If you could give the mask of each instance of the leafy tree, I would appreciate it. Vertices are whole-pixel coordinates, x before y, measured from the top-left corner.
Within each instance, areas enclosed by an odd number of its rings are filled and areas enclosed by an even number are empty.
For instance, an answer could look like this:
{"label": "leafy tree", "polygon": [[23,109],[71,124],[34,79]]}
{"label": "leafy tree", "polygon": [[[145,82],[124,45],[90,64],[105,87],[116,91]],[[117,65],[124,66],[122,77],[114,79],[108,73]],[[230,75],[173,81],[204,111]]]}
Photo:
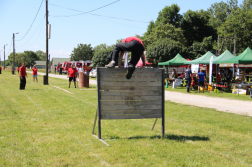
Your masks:
{"label": "leafy tree", "polygon": [[98,45],[93,48],[94,52],[95,52],[106,49],[108,46],[104,43],[99,45]]}
{"label": "leafy tree", "polygon": [[150,21],[150,22],[147,28],[147,32],[143,35],[145,36],[150,34],[155,26],[155,25],[154,21]]}
{"label": "leafy tree", "polygon": [[33,67],[31,66],[35,65],[35,61],[39,59],[39,58],[35,52],[33,51],[24,51],[24,53],[26,56],[26,61],[25,62],[27,67]]}
{"label": "leafy tree", "polygon": [[104,66],[103,67],[107,64],[110,62],[109,61],[108,57],[111,53],[113,49],[111,48],[113,47],[109,47],[109,48],[97,51],[98,52],[95,52],[93,57],[92,60],[93,67],[100,67]]}
{"label": "leafy tree", "polygon": [[92,46],[91,48],[91,44],[78,44],[77,48],[74,48],[74,49],[71,54],[70,57],[71,55],[71,61],[87,60],[92,60],[93,54],[94,54],[93,51],[94,53]]}
{"label": "leafy tree", "polygon": [[158,62],[164,62],[169,60],[173,58],[178,54],[176,53],[181,53],[182,51],[182,45],[179,44],[179,42],[176,42],[170,39],[160,39],[149,46],[148,49],[146,57],[149,61],[151,63],[153,63],[153,66],[156,67],[158,66]]}
{"label": "leafy tree", "polygon": [[39,50],[35,52],[37,55],[39,59],[38,60],[46,61],[46,53],[43,51]]}
{"label": "leafy tree", "polygon": [[160,11],[156,21],[155,24],[155,26],[158,26],[160,24],[170,24],[176,27],[176,28],[180,27],[180,23],[183,16],[179,14],[180,8],[177,4],[172,4],[171,6],[167,6]]}
{"label": "leafy tree", "polygon": [[186,12],[182,20],[183,20],[182,23],[181,27],[184,32],[184,35],[186,39],[186,46],[189,47],[195,42],[202,42],[205,37],[213,36],[212,40],[216,40],[217,38],[217,32],[213,27],[209,25],[209,19],[210,17],[209,12],[202,10],[194,12],[196,11],[193,11],[190,10]]}
{"label": "leafy tree", "polygon": [[237,53],[240,53],[247,48],[247,47],[252,45],[251,35],[252,33],[252,9],[246,10],[238,8],[232,15],[230,15],[226,22],[219,27],[218,30],[219,33],[221,37],[235,37],[233,36],[237,35]]}

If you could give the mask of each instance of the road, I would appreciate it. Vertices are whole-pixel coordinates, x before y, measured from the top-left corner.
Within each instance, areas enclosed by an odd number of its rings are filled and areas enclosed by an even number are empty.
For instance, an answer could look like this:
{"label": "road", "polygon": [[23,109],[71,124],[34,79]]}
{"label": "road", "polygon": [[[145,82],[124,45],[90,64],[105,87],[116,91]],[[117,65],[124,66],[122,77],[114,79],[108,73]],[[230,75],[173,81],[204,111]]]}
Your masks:
{"label": "road", "polygon": [[[168,101],[189,105],[201,107],[212,108],[217,110],[220,111],[238,114],[243,115],[252,116],[252,98],[251,101],[231,100],[223,98],[217,98],[204,96],[200,95],[196,95],[184,93],[165,91],[165,100]],[[49,73],[49,77],[59,78],[64,79],[68,79],[66,75],[50,74]],[[98,85],[97,84],[96,80],[89,79],[89,84],[96,85]],[[38,72],[38,75],[45,75],[45,73],[42,73]],[[33,72],[27,71],[28,73],[32,73]]]}

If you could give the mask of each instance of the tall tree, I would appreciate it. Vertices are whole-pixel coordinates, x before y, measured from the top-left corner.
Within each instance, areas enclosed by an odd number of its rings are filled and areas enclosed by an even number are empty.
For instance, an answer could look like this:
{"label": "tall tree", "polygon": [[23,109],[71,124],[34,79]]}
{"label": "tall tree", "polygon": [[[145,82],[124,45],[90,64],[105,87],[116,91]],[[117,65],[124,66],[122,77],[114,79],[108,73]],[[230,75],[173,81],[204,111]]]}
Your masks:
{"label": "tall tree", "polygon": [[74,48],[74,49],[71,54],[70,57],[71,55],[71,59],[72,61],[87,60],[92,60],[92,59],[94,52],[92,46],[91,48],[91,44],[78,44],[77,48]]}
{"label": "tall tree", "polygon": [[106,49],[108,46],[104,43],[99,45],[98,45],[93,48],[94,52],[98,52],[97,51]]}
{"label": "tall tree", "polygon": [[33,67],[31,66],[35,65],[35,61],[39,59],[37,55],[34,51],[24,51],[24,53],[26,56],[26,65],[29,67]]}
{"label": "tall tree", "polygon": [[156,26],[160,24],[166,24],[168,23],[176,27],[177,29],[180,25],[180,23],[183,16],[179,14],[180,8],[177,4],[172,4],[171,6],[167,6],[160,11],[156,21],[155,24]]}
{"label": "tall tree", "polygon": [[209,25],[209,19],[210,17],[209,12],[203,10],[197,11],[188,10],[185,14],[182,20],[183,20],[182,23],[181,27],[184,32],[184,37],[185,35],[187,45],[188,47],[192,45],[195,42],[202,42],[205,37],[213,36],[212,37],[214,38],[211,40],[216,40],[217,38],[217,32],[213,27]]}
{"label": "tall tree", "polygon": [[46,53],[43,51],[39,50],[35,52],[37,55],[39,59],[39,60],[46,61]]}

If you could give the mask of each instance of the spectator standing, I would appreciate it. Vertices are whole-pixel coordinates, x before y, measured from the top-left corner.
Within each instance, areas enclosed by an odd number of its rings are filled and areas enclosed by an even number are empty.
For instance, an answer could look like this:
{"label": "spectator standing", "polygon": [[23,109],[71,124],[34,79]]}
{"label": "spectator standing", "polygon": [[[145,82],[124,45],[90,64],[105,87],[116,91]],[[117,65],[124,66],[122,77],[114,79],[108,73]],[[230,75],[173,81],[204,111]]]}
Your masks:
{"label": "spectator standing", "polygon": [[204,92],[204,88],[206,74],[204,73],[202,69],[199,70],[201,71],[197,74],[198,78],[198,93],[200,93],[200,86],[202,86],[203,88],[203,94]]}
{"label": "spectator standing", "polygon": [[172,78],[177,78],[177,73],[175,69],[173,69],[172,74]]}
{"label": "spectator standing", "polygon": [[28,77],[26,71],[25,63],[23,62],[21,67],[19,69],[20,73],[19,71],[20,83],[20,90],[24,90],[26,85],[26,78]]}
{"label": "spectator standing", "polygon": [[1,75],[2,68],[0,65],[0,73]]}
{"label": "spectator standing", "polygon": [[191,81],[192,79],[190,78],[192,78],[191,65],[188,65],[188,66],[185,72],[185,78],[187,82],[187,93],[190,93],[189,88],[190,90]]}
{"label": "spectator standing", "polygon": [[73,79],[74,83],[76,89],[76,77],[78,72],[74,65],[72,63],[71,68],[68,69],[68,72],[67,77],[69,77],[69,87],[70,89],[71,82]]}
{"label": "spectator standing", "polygon": [[38,84],[37,73],[37,69],[36,65],[34,65],[32,71],[33,71],[32,76],[33,74],[33,82],[35,82],[35,78]]}

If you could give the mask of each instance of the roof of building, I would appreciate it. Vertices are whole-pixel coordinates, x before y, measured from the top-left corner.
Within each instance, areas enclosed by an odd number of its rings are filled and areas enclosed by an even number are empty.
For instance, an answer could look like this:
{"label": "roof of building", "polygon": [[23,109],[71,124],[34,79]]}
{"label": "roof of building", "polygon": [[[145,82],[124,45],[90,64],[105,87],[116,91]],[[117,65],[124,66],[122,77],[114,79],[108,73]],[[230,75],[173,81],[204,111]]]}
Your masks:
{"label": "roof of building", "polygon": [[45,66],[46,65],[46,61],[35,61],[36,66]]}
{"label": "roof of building", "polygon": [[70,58],[52,58],[53,65],[57,65],[58,63],[62,63],[66,61],[67,62],[71,61],[70,60]]}

